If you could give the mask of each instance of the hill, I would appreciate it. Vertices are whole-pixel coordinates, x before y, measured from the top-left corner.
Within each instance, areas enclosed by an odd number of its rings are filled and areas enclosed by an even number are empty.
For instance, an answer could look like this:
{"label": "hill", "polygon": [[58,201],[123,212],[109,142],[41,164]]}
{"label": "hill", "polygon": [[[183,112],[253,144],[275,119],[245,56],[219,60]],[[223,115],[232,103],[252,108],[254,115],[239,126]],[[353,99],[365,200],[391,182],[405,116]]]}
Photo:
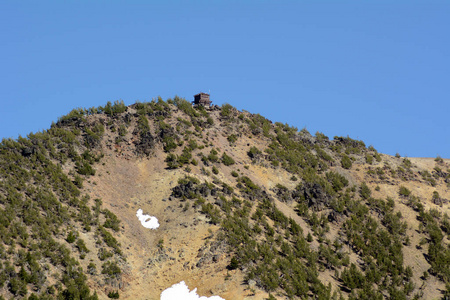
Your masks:
{"label": "hill", "polygon": [[[206,109],[202,106],[193,107],[186,99],[176,97],[165,101],[161,99],[126,106],[121,102],[109,103],[103,107],[74,110],[51,125],[50,129],[13,140],[4,138],[0,146],[0,294],[3,298],[46,299],[159,299],[161,292],[176,283],[184,281],[190,289],[197,288],[200,296],[218,295],[225,299],[439,299],[450,295],[449,203],[450,161],[440,158],[408,158],[381,154],[363,142],[346,137],[329,138],[319,132],[314,135],[282,123],[274,123],[260,115],[238,110],[227,104]],[[155,229],[144,228],[137,216],[138,210],[158,219],[159,227]]]}

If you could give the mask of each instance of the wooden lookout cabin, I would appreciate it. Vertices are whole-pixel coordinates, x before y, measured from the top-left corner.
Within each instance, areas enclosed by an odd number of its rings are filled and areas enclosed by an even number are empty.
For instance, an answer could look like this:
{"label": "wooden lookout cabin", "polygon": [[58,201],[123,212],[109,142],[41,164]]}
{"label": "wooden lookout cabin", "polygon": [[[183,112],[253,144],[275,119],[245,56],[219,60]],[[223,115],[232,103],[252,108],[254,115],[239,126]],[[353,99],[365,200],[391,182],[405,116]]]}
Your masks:
{"label": "wooden lookout cabin", "polygon": [[209,107],[210,106],[212,101],[210,99],[210,95],[205,93],[200,93],[195,95],[194,94],[194,99],[193,104],[196,105],[201,105],[207,107]]}

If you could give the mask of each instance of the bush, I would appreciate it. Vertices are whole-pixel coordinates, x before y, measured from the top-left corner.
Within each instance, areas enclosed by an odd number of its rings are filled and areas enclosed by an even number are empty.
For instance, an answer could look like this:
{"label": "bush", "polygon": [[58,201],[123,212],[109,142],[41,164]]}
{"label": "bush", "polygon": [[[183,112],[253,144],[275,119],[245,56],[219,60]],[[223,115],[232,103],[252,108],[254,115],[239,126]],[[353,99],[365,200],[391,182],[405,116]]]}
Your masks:
{"label": "bush", "polygon": [[209,161],[213,162],[217,162],[219,159],[218,155],[217,157],[218,152],[214,149],[213,148],[210,152],[210,153],[207,158]]}
{"label": "bush", "polygon": [[222,105],[221,111],[220,113],[222,117],[229,117],[231,114],[233,108],[234,107],[227,103],[226,103]]}
{"label": "bush", "polygon": [[123,100],[117,100],[114,102],[114,106],[109,100],[103,109],[102,108],[103,112],[109,116],[113,116],[120,113],[125,112],[127,108],[124,103]]}
{"label": "bush", "polygon": [[235,134],[231,134],[231,135],[227,137],[227,139],[230,144],[230,145],[235,143],[236,142],[238,138]]}
{"label": "bush", "polygon": [[121,270],[119,266],[118,266],[116,262],[112,262],[108,261],[102,265],[102,271],[101,273],[106,275],[110,277],[116,277],[117,275],[121,274]]}
{"label": "bush", "polygon": [[341,166],[345,169],[350,169],[352,166],[352,162],[350,158],[346,155],[344,155],[341,160]]}
{"label": "bush", "polygon": [[361,198],[366,200],[370,198],[371,194],[371,190],[370,189],[366,184],[366,183],[363,182],[361,185],[360,190],[360,194]]}
{"label": "bush", "polygon": [[77,234],[76,234],[72,231],[70,231],[66,239],[67,242],[70,243],[76,242],[75,241],[77,237]]}
{"label": "bush", "polygon": [[229,156],[224,152],[221,159],[222,159],[222,163],[226,166],[229,166],[235,164],[235,161]]}
{"label": "bush", "polygon": [[345,177],[336,172],[331,171],[327,173],[326,174],[326,178],[332,185],[335,192],[336,190],[336,192],[341,190],[348,185],[349,182],[348,181]]}
{"label": "bush", "polygon": [[171,153],[169,153],[166,158],[165,161],[167,163],[167,167],[170,169],[176,169],[180,167],[180,163],[178,162],[178,158],[175,154]]}
{"label": "bush", "polygon": [[399,195],[401,196],[408,197],[411,193],[411,191],[405,187],[404,186],[400,186],[399,191]]}
{"label": "bush", "polygon": [[216,168],[218,167],[213,166],[212,169],[213,174],[217,175],[219,172],[220,171]]}
{"label": "bush", "polygon": [[119,299],[120,296],[118,291],[111,291],[108,293],[108,297],[112,299]]}
{"label": "bush", "polygon": [[83,162],[81,163],[77,161],[76,164],[76,168],[78,173],[82,175],[88,176],[91,175],[95,175],[95,170],[87,161],[83,160]]}
{"label": "bush", "polygon": [[237,258],[236,257],[232,257],[232,258],[228,267],[228,269],[233,270],[237,269],[239,266],[239,262]]}
{"label": "bush", "polygon": [[250,158],[253,159],[257,158],[262,152],[257,148],[254,146],[253,145],[247,153]]}

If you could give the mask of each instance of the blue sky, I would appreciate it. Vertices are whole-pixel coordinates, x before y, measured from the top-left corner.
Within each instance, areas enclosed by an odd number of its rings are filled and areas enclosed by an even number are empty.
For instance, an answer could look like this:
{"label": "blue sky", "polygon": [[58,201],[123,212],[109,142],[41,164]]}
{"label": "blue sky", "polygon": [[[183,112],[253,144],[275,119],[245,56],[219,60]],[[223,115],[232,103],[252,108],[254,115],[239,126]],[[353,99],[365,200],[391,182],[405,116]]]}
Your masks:
{"label": "blue sky", "polygon": [[278,121],[309,130],[312,134],[319,131],[330,137],[347,135],[373,146],[380,152],[393,155],[450,158],[449,92],[450,82],[450,1],[200,1],[170,1],[0,1],[0,8],[0,138],[25,136],[29,133],[49,128],[51,123],[74,108],[104,105],[108,101],[123,99],[127,105],[161,96],[165,99],[177,95],[190,100],[195,93],[210,91],[214,104],[229,103],[237,108],[260,114],[273,121]]}

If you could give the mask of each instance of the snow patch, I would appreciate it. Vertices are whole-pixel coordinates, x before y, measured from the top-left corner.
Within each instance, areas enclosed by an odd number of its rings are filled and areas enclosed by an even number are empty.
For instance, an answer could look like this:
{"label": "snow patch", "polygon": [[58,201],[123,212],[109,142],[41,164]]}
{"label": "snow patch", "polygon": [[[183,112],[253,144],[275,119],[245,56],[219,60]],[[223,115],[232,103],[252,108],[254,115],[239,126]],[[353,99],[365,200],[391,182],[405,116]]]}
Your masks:
{"label": "snow patch", "polygon": [[156,217],[148,215],[144,215],[142,209],[138,209],[136,215],[141,223],[145,228],[153,229],[157,229],[160,226]]}
{"label": "snow patch", "polygon": [[197,293],[197,288],[195,288],[191,292],[183,280],[181,283],[175,284],[161,293],[160,300],[181,300],[179,299],[188,300],[226,300],[218,296],[214,296],[208,297],[204,296],[200,297]]}

